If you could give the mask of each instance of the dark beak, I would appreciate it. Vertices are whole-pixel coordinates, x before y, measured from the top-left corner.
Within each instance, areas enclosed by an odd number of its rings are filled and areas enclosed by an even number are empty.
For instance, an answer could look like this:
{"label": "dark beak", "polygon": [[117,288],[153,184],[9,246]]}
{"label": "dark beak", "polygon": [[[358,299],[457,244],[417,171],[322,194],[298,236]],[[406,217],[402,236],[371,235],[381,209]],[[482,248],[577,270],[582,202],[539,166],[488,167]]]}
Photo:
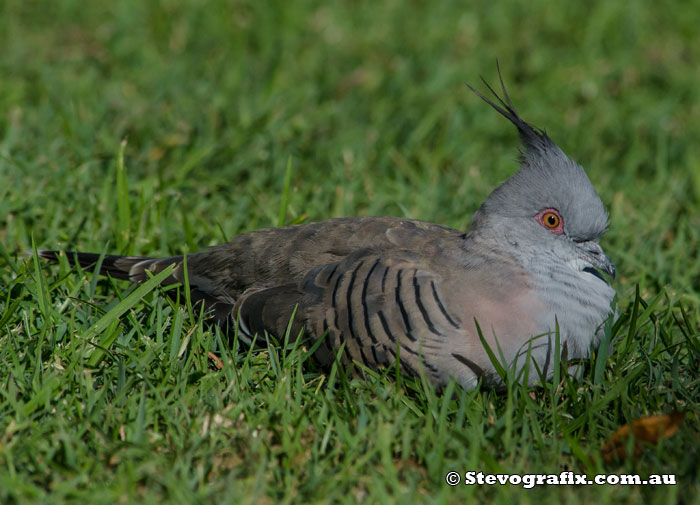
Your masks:
{"label": "dark beak", "polygon": [[597,276],[603,280],[604,280],[597,270],[599,270],[609,275],[614,279],[615,279],[616,274],[614,265],[597,242],[591,241],[581,242],[577,244],[582,249],[582,258],[591,266],[582,270]]}

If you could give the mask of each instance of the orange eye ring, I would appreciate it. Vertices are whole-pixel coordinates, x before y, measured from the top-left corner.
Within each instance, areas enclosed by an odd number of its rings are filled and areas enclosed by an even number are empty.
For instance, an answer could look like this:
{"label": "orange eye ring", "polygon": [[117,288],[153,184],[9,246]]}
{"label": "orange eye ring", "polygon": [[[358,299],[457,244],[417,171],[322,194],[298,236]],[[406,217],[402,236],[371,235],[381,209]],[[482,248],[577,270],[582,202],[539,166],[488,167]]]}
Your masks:
{"label": "orange eye ring", "polygon": [[561,222],[559,215],[553,212],[547,212],[542,215],[542,224],[547,228],[551,230],[558,228]]}

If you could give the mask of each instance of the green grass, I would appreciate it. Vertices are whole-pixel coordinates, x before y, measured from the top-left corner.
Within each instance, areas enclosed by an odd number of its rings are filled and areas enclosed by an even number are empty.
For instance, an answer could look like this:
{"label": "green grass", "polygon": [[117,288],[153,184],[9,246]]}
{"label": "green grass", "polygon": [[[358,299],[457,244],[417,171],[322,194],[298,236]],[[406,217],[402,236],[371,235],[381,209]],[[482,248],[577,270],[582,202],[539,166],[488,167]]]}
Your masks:
{"label": "green grass", "polygon": [[[296,2],[196,1],[34,2],[7,0],[0,4],[0,360],[0,503],[132,502],[217,503],[462,503],[475,501],[549,503],[698,502],[700,387],[700,106],[698,79],[700,10],[675,2],[474,2]],[[465,229],[482,199],[515,168],[517,137],[515,130],[462,85],[496,78],[496,57],[520,114],[542,128],[586,169],[612,216],[603,246],[616,265],[619,318],[609,332],[615,347],[610,356],[596,355],[581,382],[562,376],[541,389],[467,392],[454,385],[440,396],[420,381],[383,376],[351,381],[338,366],[327,372],[313,367],[303,347],[270,341],[251,349],[229,340],[149,282],[139,289],[66,266],[53,267],[21,254],[35,246],[158,256],[193,251],[260,227],[353,215],[393,215],[419,218]],[[444,476],[449,470],[500,473],[673,473],[678,486],[539,487],[527,492],[516,486],[446,486]],[[634,418],[682,409],[687,418],[675,436],[618,463],[602,462],[599,449],[615,429]]]}

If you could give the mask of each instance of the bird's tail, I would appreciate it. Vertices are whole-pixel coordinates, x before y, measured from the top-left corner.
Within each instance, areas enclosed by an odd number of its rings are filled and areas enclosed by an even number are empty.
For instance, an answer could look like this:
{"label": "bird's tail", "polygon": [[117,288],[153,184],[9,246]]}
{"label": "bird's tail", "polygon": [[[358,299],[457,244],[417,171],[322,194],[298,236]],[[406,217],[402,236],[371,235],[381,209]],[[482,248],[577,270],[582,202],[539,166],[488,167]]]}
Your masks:
{"label": "bird's tail", "polygon": [[[79,265],[87,270],[94,269],[102,257],[102,262],[99,267],[99,274],[108,275],[116,279],[123,279],[138,283],[146,281],[153,274],[157,274],[171,265],[175,266],[172,274],[161,281],[161,286],[168,286],[184,282],[184,276],[183,256],[176,256],[160,258],[137,256],[102,255],[101,254],[70,251],[42,250],[38,251],[39,257],[57,263],[61,254],[65,254],[68,261],[71,265]],[[191,301],[193,305],[203,304],[206,311],[211,311],[215,319],[220,325],[229,321],[235,300],[230,300],[212,291],[212,280],[205,275],[199,274],[194,264],[188,275]],[[178,296],[184,297],[184,286],[176,290],[169,290],[168,295],[173,297]],[[198,255],[190,255],[194,258]]]}
{"label": "bird's tail", "polygon": [[99,270],[100,275],[108,275],[114,278],[140,282],[147,280],[146,269],[153,273],[157,273],[173,263],[179,262],[177,258],[157,258],[133,256],[103,255],[96,253],[90,253],[70,251],[46,250],[39,250],[38,255],[42,258],[54,262],[58,262],[60,254],[65,254],[67,261],[72,265],[79,265],[85,269],[92,269],[102,260]]}

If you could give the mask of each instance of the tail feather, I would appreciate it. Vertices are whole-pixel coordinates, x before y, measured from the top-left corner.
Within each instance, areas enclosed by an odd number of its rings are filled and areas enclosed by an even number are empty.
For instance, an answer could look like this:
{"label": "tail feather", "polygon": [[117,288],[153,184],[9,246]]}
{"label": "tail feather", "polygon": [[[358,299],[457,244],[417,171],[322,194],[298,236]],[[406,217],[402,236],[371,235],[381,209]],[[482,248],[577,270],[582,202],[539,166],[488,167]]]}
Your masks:
{"label": "tail feather", "polygon": [[99,273],[103,275],[109,275],[116,279],[130,280],[140,281],[140,279],[135,279],[132,273],[132,269],[136,264],[152,260],[152,258],[144,257],[133,257],[114,255],[103,255],[96,253],[89,253],[70,251],[46,250],[40,250],[38,253],[39,257],[53,262],[57,262],[61,253],[65,254],[70,265],[79,265],[83,268],[88,269],[95,267],[98,263],[101,256],[102,260]]}
{"label": "tail feather", "polygon": [[[78,265],[87,270],[94,269],[102,256],[99,274],[108,275],[115,279],[127,280],[138,283],[144,282],[149,278],[149,274],[155,274],[174,264],[175,268],[172,274],[161,282],[162,287],[184,282],[183,258],[179,256],[159,258],[132,256],[104,255],[96,253],[50,250],[41,250],[37,252],[40,258],[53,262],[58,262],[60,255],[64,253],[70,265]],[[220,324],[224,324],[232,312],[234,300],[219,296],[211,292],[211,280],[190,271],[189,275],[190,285],[190,298],[193,305],[203,304],[206,311],[212,311],[215,319]],[[169,295],[174,297],[179,295],[184,299],[184,286],[174,291],[169,291]]]}

